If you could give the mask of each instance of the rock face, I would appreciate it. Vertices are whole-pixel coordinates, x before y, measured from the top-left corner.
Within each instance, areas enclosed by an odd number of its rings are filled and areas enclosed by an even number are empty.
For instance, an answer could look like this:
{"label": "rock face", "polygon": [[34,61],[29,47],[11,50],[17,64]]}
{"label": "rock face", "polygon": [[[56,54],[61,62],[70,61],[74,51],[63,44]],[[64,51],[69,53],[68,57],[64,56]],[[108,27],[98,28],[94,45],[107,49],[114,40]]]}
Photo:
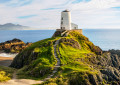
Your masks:
{"label": "rock face", "polygon": [[109,52],[106,52],[104,53],[103,54],[99,56],[93,57],[90,58],[89,61],[90,62],[92,63],[94,68],[98,68],[100,72],[101,77],[102,75],[102,81],[103,79],[106,80],[107,83],[112,84],[109,82],[116,83],[111,85],[120,85],[120,57],[117,55],[113,54]]}
{"label": "rock face", "polygon": [[33,43],[24,43],[24,42],[20,40],[15,38],[16,39],[11,40],[1,43],[0,44],[0,51],[2,51],[8,53],[18,53],[22,51],[24,49],[32,44]]}
{"label": "rock face", "polygon": [[[65,30],[57,29],[53,35],[52,37],[59,37],[63,34],[66,36],[71,32],[73,31],[78,32],[81,34],[83,34],[82,29],[77,29],[69,30]],[[65,32],[65,33],[64,34],[64,32]]]}
{"label": "rock face", "polygon": [[96,54],[101,55],[102,53],[102,49],[100,47],[96,46],[93,44],[88,44],[89,48],[90,46],[91,51],[95,52]]}
{"label": "rock face", "polygon": [[115,50],[113,49],[108,51],[111,52],[113,54],[118,54],[116,55],[120,56],[120,50]]}
{"label": "rock face", "polygon": [[63,31],[60,30],[58,31],[56,31],[53,35],[52,37],[60,37],[61,35],[65,30],[61,30]]}

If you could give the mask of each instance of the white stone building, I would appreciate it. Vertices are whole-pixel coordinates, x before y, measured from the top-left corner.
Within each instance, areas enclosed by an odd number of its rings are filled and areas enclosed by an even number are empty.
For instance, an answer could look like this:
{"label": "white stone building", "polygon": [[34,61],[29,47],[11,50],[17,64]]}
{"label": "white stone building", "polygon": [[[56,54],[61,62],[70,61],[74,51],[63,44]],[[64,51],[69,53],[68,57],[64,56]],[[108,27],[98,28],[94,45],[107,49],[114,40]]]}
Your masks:
{"label": "white stone building", "polygon": [[61,14],[61,29],[63,30],[67,30],[78,29],[78,25],[77,25],[73,23],[71,23],[71,15],[70,11],[66,10],[64,11],[62,11]]}

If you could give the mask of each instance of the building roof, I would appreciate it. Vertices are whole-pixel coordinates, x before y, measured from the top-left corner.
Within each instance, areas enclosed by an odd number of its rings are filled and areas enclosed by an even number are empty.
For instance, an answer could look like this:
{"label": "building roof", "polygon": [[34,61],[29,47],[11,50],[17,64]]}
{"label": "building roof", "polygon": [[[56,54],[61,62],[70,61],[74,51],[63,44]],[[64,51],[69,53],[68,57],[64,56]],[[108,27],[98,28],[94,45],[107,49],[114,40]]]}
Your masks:
{"label": "building roof", "polygon": [[71,12],[69,11],[67,9],[62,12]]}

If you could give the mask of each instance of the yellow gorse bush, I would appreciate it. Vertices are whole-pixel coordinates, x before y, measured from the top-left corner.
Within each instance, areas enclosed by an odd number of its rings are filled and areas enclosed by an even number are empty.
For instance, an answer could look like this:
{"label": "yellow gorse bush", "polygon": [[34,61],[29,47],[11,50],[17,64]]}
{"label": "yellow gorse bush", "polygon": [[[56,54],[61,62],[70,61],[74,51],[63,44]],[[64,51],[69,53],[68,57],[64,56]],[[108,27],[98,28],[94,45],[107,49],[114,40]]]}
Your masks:
{"label": "yellow gorse bush", "polygon": [[9,75],[8,74],[7,76],[5,71],[0,71],[0,82],[9,80],[10,79]]}

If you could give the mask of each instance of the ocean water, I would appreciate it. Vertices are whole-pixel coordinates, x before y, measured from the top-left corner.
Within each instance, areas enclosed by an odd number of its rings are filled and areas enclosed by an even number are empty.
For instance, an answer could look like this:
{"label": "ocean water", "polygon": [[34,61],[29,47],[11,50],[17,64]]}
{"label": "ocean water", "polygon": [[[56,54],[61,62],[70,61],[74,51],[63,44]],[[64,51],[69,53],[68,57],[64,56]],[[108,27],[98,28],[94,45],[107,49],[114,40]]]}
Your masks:
{"label": "ocean water", "polygon": [[[104,50],[115,49],[120,49],[120,30],[116,29],[84,29],[83,32],[84,35],[89,38],[89,40],[93,42],[94,44],[98,46]],[[13,39],[13,38],[17,38],[20,39],[25,42],[34,42],[44,39],[52,37],[52,36],[55,31],[56,30],[31,30],[15,31],[11,30],[13,31],[0,31],[0,42],[2,42]]]}
{"label": "ocean water", "polygon": [[10,30],[5,31],[1,30],[3,31],[0,31],[0,43],[5,41],[14,39],[15,38],[20,39],[25,42],[35,42],[43,39],[50,38],[53,34],[55,31],[56,30],[12,30],[8,31]]}
{"label": "ocean water", "polygon": [[83,33],[87,38],[88,36],[89,40],[93,42],[93,43],[101,48],[103,49],[101,50],[107,50],[111,49],[120,50],[120,29],[85,29],[87,30],[83,30]]}

